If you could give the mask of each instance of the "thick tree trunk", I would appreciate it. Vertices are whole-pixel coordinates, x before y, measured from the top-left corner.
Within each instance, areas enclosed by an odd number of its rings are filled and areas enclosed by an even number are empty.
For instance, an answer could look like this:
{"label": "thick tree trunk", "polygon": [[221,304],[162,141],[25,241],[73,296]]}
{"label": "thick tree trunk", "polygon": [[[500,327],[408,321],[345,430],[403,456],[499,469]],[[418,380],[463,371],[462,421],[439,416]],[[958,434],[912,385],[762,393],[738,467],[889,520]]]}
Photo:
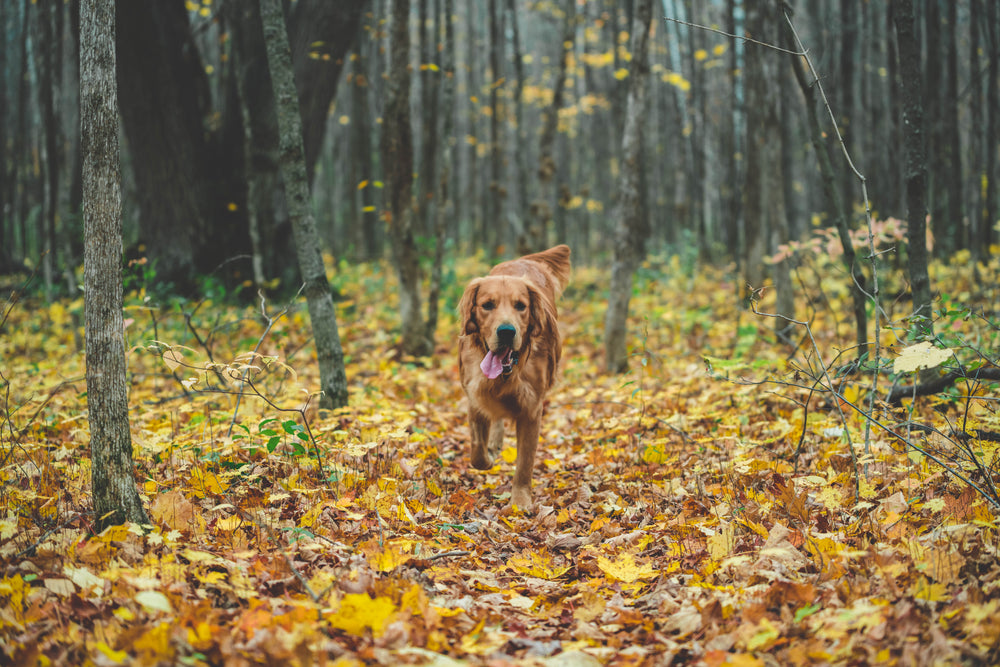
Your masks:
{"label": "thick tree trunk", "polygon": [[626,340],[628,311],[634,271],[642,260],[645,250],[644,244],[648,233],[648,224],[643,215],[640,198],[640,163],[643,128],[645,120],[649,71],[648,48],[652,11],[652,0],[640,0],[637,12],[631,28],[631,64],[629,70],[629,84],[622,144],[623,161],[619,183],[619,214],[614,235],[614,258],[604,332],[606,369],[610,373],[621,373],[628,370],[628,353]]}
{"label": "thick tree trunk", "polygon": [[928,268],[928,254],[926,240],[926,162],[924,150],[923,103],[921,97],[921,47],[912,0],[894,0],[894,8],[901,74],[905,158],[908,237],[908,264],[913,302],[914,327],[922,335],[932,335],[932,302]]}
{"label": "thick tree trunk", "polygon": [[297,0],[290,4],[287,33],[291,49],[302,124],[307,183],[311,183],[317,158],[322,147],[330,108],[334,102],[345,58],[357,37],[363,10],[368,3],[364,0],[349,0],[338,2],[327,0]]}
{"label": "thick tree trunk", "polygon": [[148,523],[135,482],[128,414],[128,399],[122,311],[122,219],[119,164],[117,97],[115,75],[115,22],[113,0],[84,0],[81,18],[81,136],[84,155],[83,168],[85,244],[85,266],[86,368],[88,415],[91,433],[91,465],[95,521],[98,529],[125,522]]}
{"label": "thick tree trunk", "polygon": [[[765,256],[777,248],[773,241],[784,242],[779,231],[785,227],[785,209],[780,145],[781,141],[780,118],[772,87],[777,87],[778,66],[781,56],[773,50],[754,45],[748,47],[744,71],[745,75],[747,118],[746,125],[746,176],[744,274],[746,282],[755,289],[765,286]],[[746,26],[749,33],[764,42],[773,41],[776,35],[776,0],[760,0],[747,5]],[[783,271],[787,271],[787,267],[775,265],[774,276]],[[775,278],[775,286],[785,290],[784,281]],[[793,316],[793,312],[778,312],[782,315]],[[784,298],[785,294],[778,294],[779,301]]]}
{"label": "thick tree trunk", "polygon": [[320,400],[320,407],[333,408],[346,405],[348,398],[344,362],[333,301],[320,250],[320,241],[310,209],[309,188],[304,157],[301,120],[289,46],[280,0],[259,0],[276,107],[280,152],[279,164],[285,188],[285,194],[295,240],[300,271],[305,283],[305,291],[316,348],[323,395]]}
{"label": "thick tree trunk", "polygon": [[400,347],[401,353],[417,356],[428,354],[432,349],[426,335],[426,328],[421,305],[422,274],[413,226],[412,193],[413,149],[410,109],[410,75],[408,71],[410,38],[409,26],[410,0],[393,0],[390,33],[390,66],[382,131],[382,154],[385,171],[386,195],[389,199],[390,235],[394,262],[399,280],[401,330]]}

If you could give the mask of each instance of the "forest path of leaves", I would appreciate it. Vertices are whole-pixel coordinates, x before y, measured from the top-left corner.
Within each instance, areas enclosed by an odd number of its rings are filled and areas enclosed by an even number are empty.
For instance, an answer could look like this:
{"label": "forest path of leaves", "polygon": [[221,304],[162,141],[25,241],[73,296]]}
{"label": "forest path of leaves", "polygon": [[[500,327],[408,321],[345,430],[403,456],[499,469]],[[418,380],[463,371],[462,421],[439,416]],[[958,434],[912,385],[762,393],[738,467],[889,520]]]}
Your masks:
{"label": "forest path of leaves", "polygon": [[[470,468],[463,396],[457,378],[454,317],[445,317],[434,357],[401,363],[393,359],[391,287],[375,268],[338,274],[336,286],[357,300],[339,304],[353,404],[335,414],[307,413],[318,456],[298,415],[244,395],[237,428],[228,433],[236,407],[234,396],[203,391],[217,376],[194,371],[208,356],[190,331],[211,325],[216,360],[252,349],[264,327],[248,313],[205,303],[193,329],[184,329],[183,318],[145,310],[135,295],[129,334],[135,452],[154,526],[123,526],[89,534],[89,465],[82,355],[75,351],[74,304],[13,311],[1,349],[13,427],[45,405],[25,433],[4,432],[0,534],[0,650],[5,664],[506,664],[583,665],[606,664],[982,664],[1000,657],[1000,603],[995,520],[967,489],[888,442],[876,441],[861,499],[854,499],[852,463],[832,407],[813,401],[797,471],[790,462],[803,430],[803,392],[722,382],[706,374],[702,354],[783,363],[767,341],[769,324],[737,311],[734,285],[687,277],[676,263],[646,270],[636,287],[632,372],[615,378],[602,374],[600,338],[605,277],[595,270],[578,270],[559,310],[566,341],[562,381],[549,396],[535,475],[535,514],[504,514],[515,453],[512,436],[492,471]],[[303,312],[292,312],[266,339],[261,352],[283,360],[254,373],[256,387],[278,406],[299,405],[305,388],[316,386]],[[448,296],[453,301],[477,267],[463,266]],[[154,337],[172,346],[163,356],[148,351]]]}

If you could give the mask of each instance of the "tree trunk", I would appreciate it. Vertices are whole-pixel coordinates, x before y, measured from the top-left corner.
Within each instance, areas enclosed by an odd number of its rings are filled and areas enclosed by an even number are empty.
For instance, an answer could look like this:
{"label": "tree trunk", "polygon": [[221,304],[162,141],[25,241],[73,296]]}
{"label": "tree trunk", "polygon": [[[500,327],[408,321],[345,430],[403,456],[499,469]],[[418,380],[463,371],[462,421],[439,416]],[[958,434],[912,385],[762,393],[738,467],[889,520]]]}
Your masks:
{"label": "tree trunk", "polygon": [[964,212],[962,190],[963,185],[959,112],[958,46],[956,37],[957,25],[957,2],[946,0],[946,24],[943,28],[943,45],[946,73],[940,111],[942,125],[942,153],[940,158],[942,173],[939,191],[944,200],[941,210],[944,218],[937,233],[943,244],[942,251],[949,256],[960,247],[967,247],[964,229]]}
{"label": "tree trunk", "polygon": [[42,163],[43,170],[44,194],[40,227],[43,241],[42,270],[47,297],[52,300],[55,276],[58,266],[56,228],[60,162],[59,155],[59,127],[55,111],[54,90],[55,50],[53,46],[53,26],[54,0],[41,0],[37,3],[35,12],[36,26],[33,44],[38,80],[37,90],[43,140]]}
{"label": "tree trunk", "polygon": [[987,115],[985,137],[986,156],[985,175],[986,185],[985,202],[980,233],[977,243],[984,249],[988,249],[994,240],[993,227],[996,222],[999,208],[997,181],[997,146],[1000,141],[1000,115],[996,111],[1000,106],[1000,21],[997,16],[1000,12],[995,1],[986,0],[986,30],[988,37],[988,70],[986,100]]}
{"label": "tree trunk", "polygon": [[490,171],[486,212],[483,238],[491,252],[495,252],[508,238],[508,226],[504,218],[504,197],[506,193],[503,171],[503,146],[501,140],[501,122],[504,112],[499,92],[503,84],[503,69],[504,17],[503,12],[498,6],[499,0],[488,0],[490,19],[490,44],[489,57],[491,77],[490,86]]}
{"label": "tree trunk", "polygon": [[301,115],[307,183],[311,183],[320,149],[323,145],[329,111],[334,102],[344,61],[358,35],[362,13],[367,3],[363,0],[351,0],[344,2],[334,2],[330,0],[297,0],[290,4],[287,32],[287,38],[292,50],[292,59]]}
{"label": "tree trunk", "polygon": [[908,235],[908,264],[913,302],[913,327],[922,335],[932,335],[932,301],[928,269],[928,254],[926,240],[925,165],[923,118],[923,105],[921,97],[921,46],[912,0],[894,0],[894,10],[901,71],[906,183],[906,192]]}
{"label": "tree trunk", "polygon": [[438,53],[440,24],[440,0],[434,0],[434,18],[430,31],[426,26],[426,3],[430,0],[420,0],[420,13],[424,14],[419,27],[421,59],[420,65],[422,138],[421,147],[421,167],[418,173],[418,183],[420,187],[420,196],[418,201],[419,231],[423,234],[430,234],[435,201],[437,158],[439,145],[438,134],[438,119],[442,112],[439,106],[440,97],[438,81],[442,75],[440,70]]}
{"label": "tree trunk", "polygon": [[444,0],[444,24],[445,34],[441,74],[443,78],[442,103],[441,107],[444,112],[442,135],[444,146],[438,192],[438,197],[435,222],[435,250],[432,267],[431,282],[428,297],[428,313],[426,325],[426,337],[433,344],[437,327],[445,243],[448,225],[447,220],[450,196],[448,187],[452,169],[456,159],[456,139],[454,135],[455,47],[452,17],[453,11],[453,0]]}
{"label": "tree trunk", "polygon": [[279,163],[298,256],[299,268],[305,284],[305,292],[317,353],[322,393],[320,407],[334,408],[346,405],[348,397],[343,355],[337,325],[335,309],[320,249],[320,241],[310,209],[309,192],[303,146],[301,119],[289,45],[280,0],[260,0],[260,9],[276,107],[280,152]]}
{"label": "tree trunk", "polygon": [[553,87],[552,103],[544,110],[539,148],[538,185],[538,195],[531,207],[531,223],[523,240],[519,240],[519,250],[524,254],[542,251],[547,245],[547,235],[553,219],[556,203],[556,178],[557,166],[555,156],[555,142],[558,129],[558,116],[562,104],[570,58],[573,54],[576,28],[576,0],[567,0],[563,3],[564,21],[559,47],[560,59]]}
{"label": "tree trunk", "polygon": [[[765,286],[765,255],[776,249],[769,239],[782,240],[774,237],[784,225],[785,209],[780,144],[781,138],[779,113],[772,89],[777,89],[778,65],[780,56],[772,50],[755,45],[748,46],[745,65],[746,106],[747,110],[746,130],[746,168],[745,209],[746,233],[743,265],[746,282],[755,289]],[[767,42],[776,36],[776,21],[775,0],[758,0],[747,5],[746,20],[747,31],[761,41]],[[775,275],[786,268],[776,265],[774,271]],[[793,312],[779,312],[783,315],[794,316]],[[776,286],[781,286],[782,281],[775,279]]]}
{"label": "tree trunk", "polygon": [[[352,109],[352,138],[354,159],[350,160],[353,177],[350,184],[353,189],[360,188],[360,213],[357,223],[361,233],[362,258],[369,261],[381,258],[383,240],[382,227],[377,215],[374,184],[375,176],[372,155],[372,128],[369,117],[374,114],[370,108],[368,78],[365,72],[369,50],[362,48],[362,40],[358,39],[355,45],[351,82],[355,88],[351,91]],[[351,196],[357,196],[352,192]]]}
{"label": "tree trunk", "polygon": [[393,0],[390,34],[390,69],[386,92],[386,107],[383,115],[382,138],[382,159],[385,169],[386,194],[389,199],[390,235],[394,263],[399,280],[401,330],[400,349],[403,354],[418,356],[427,355],[432,349],[426,335],[426,328],[421,305],[422,275],[413,226],[412,195],[413,150],[410,112],[409,27],[410,0]]}
{"label": "tree trunk", "polygon": [[514,105],[514,144],[517,148],[513,152],[514,168],[515,196],[511,198],[511,216],[515,223],[516,232],[519,239],[523,236],[525,226],[528,222],[527,203],[530,199],[526,161],[527,155],[527,135],[524,114],[524,93],[525,75],[516,0],[507,0],[506,10],[510,21],[513,53],[512,58],[515,73],[513,97]]}
{"label": "tree trunk", "polygon": [[115,21],[113,0],[84,0],[81,18],[81,137],[84,156],[83,168],[85,243],[85,266],[86,368],[88,415],[91,433],[91,466],[96,529],[126,522],[148,523],[135,482],[128,414],[128,399],[122,311],[122,220],[118,140],[118,119],[115,71]]}
{"label": "tree trunk", "polygon": [[619,182],[619,213],[614,236],[614,255],[608,305],[605,320],[605,342],[606,368],[609,373],[622,373],[628,370],[628,353],[626,339],[628,310],[632,287],[633,273],[641,261],[645,251],[644,245],[648,232],[648,224],[642,214],[640,198],[640,162],[649,73],[648,46],[652,12],[652,0],[641,0],[630,31],[632,37],[631,50],[632,59],[629,70],[629,84],[622,143],[623,162]]}
{"label": "tree trunk", "polygon": [[[816,87],[807,74],[800,58],[791,56],[790,60],[796,80],[805,99],[807,125],[820,170],[822,186],[831,210],[831,216],[843,249],[843,264],[850,277],[849,289],[852,296],[856,335],[857,355],[859,359],[866,355],[868,346],[866,299],[866,275],[858,262],[850,234],[849,223],[850,199],[842,196],[839,180],[826,146],[824,133],[820,124],[816,106]],[[800,50],[788,23],[782,19],[783,46],[792,50]]]}

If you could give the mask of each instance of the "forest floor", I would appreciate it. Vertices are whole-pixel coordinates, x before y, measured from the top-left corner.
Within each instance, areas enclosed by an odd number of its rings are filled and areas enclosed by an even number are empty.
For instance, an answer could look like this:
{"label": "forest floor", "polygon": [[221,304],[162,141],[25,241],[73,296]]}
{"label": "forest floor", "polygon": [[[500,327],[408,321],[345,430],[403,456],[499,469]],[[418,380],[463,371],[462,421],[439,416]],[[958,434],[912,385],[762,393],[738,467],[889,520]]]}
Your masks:
{"label": "forest floor", "polygon": [[[741,309],[736,283],[719,273],[697,273],[675,258],[647,264],[639,273],[632,309],[632,365],[626,376],[605,375],[601,342],[607,274],[579,268],[559,308],[565,343],[561,383],[549,394],[534,478],[535,514],[506,513],[514,456],[513,437],[492,471],[471,469],[464,401],[457,374],[455,305],[465,280],[486,270],[484,261],[461,261],[449,277],[434,356],[400,361],[394,354],[395,296],[387,267],[340,267],[332,282],[344,297],[337,310],[351,391],[351,407],[331,413],[299,408],[318,383],[304,307],[289,308],[268,330],[258,308],[150,298],[140,289],[126,296],[131,415],[137,477],[152,523],[93,531],[80,301],[7,303],[0,346],[0,663],[17,665],[474,664],[596,665],[601,664],[987,664],[1000,662],[1000,568],[997,511],[986,498],[997,482],[997,385],[962,382],[948,393],[877,409],[877,418],[924,452],[866,421],[873,374],[841,372],[853,357],[849,298],[830,261],[823,284],[801,286],[802,314],[811,324],[791,330],[796,349],[775,343],[773,319]],[[996,355],[997,329],[975,312],[998,312],[997,259],[977,284],[966,266],[937,267],[933,278],[944,308],[935,349],[952,348],[944,363],[975,361],[974,349]],[[883,304],[892,320],[881,333],[882,357],[914,358],[898,320],[906,304]],[[912,382],[904,364],[881,377],[876,392],[883,396],[892,381]],[[251,385],[223,379],[250,366]],[[941,463],[983,490],[980,494]],[[266,303],[272,317],[283,305]]]}

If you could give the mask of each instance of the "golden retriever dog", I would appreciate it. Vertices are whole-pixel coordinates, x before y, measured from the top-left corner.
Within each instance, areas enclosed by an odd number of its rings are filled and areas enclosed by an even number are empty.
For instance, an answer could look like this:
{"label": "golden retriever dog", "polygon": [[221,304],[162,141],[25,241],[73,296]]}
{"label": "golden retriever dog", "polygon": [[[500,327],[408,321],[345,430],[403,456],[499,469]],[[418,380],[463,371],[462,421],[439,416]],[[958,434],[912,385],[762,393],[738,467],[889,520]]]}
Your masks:
{"label": "golden retriever dog", "polygon": [[459,340],[459,365],[461,381],[469,402],[469,422],[471,433],[471,459],[473,466],[481,470],[490,469],[502,446],[505,418],[515,424],[517,443],[516,465],[510,503],[525,512],[532,509],[531,482],[545,395],[554,383],[561,355],[562,342],[557,323],[556,301],[568,283],[570,274],[570,247],[559,245],[548,250],[497,264],[486,277],[473,279],[466,288],[459,305],[462,333]]}

